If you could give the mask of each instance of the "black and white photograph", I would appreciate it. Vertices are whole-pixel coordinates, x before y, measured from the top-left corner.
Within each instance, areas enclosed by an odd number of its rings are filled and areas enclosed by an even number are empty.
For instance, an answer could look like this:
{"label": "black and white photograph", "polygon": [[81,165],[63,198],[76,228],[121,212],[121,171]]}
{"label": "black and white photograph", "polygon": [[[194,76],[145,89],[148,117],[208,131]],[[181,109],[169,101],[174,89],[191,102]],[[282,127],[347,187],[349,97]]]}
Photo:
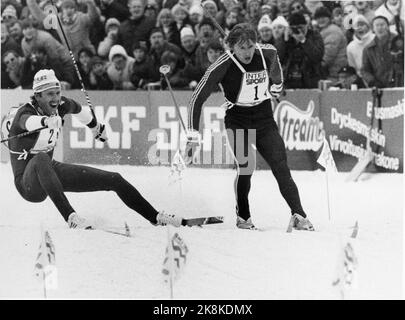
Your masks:
{"label": "black and white photograph", "polygon": [[331,1],[305,0],[1,0],[1,131],[0,168],[0,300],[128,300],[141,302],[139,306],[153,319],[168,316],[179,318],[222,316],[258,316],[255,301],[294,300],[404,300],[404,72],[404,0]]}

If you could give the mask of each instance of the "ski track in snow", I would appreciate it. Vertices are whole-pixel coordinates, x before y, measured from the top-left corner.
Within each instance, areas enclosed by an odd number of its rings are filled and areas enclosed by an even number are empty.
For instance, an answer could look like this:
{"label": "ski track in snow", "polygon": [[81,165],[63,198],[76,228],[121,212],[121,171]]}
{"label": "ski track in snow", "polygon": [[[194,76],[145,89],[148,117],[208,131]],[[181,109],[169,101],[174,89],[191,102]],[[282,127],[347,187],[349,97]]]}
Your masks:
{"label": "ski track in snow", "polygon": [[[181,183],[168,187],[169,167],[97,166],[102,169],[120,172],[156,209],[189,217],[222,215],[226,218],[223,224],[198,227],[173,229],[183,238],[189,249],[186,266],[174,286],[174,299],[340,299],[339,291],[331,284],[336,278],[336,268],[340,250],[348,241],[356,220],[360,223],[358,237],[352,241],[359,263],[357,271],[357,286],[347,297],[353,299],[400,299],[402,291],[402,245],[403,179],[401,174],[362,174],[362,180],[356,183],[345,183],[346,172],[329,177],[331,220],[328,219],[325,173],[318,171],[293,171],[292,175],[298,187],[303,206],[315,228],[316,232],[294,231],[290,234],[285,233],[289,220],[289,209],[281,196],[271,171],[256,171],[253,176],[250,200],[253,223],[264,231],[239,230],[235,226],[233,183],[235,170],[187,168]],[[77,212],[106,226],[123,230],[124,222],[128,223],[133,236],[129,238],[100,231],[70,230],[49,199],[41,203],[29,203],[22,199],[15,189],[10,164],[0,164],[0,188],[1,200],[0,223],[0,299],[43,299],[42,285],[34,276],[34,265],[40,241],[40,223],[44,223],[55,245],[58,274],[58,290],[48,292],[48,298],[59,299],[169,299],[169,287],[163,282],[162,267],[167,240],[167,228],[155,227],[125,206],[113,192],[66,193]]]}

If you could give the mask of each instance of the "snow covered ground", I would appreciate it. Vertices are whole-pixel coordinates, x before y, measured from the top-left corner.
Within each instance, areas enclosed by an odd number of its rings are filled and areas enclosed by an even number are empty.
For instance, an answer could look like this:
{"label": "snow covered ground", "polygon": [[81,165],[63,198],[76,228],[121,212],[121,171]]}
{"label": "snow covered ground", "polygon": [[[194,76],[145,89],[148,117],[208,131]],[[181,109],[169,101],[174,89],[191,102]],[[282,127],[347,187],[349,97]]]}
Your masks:
{"label": "snow covered ground", "polygon": [[[101,168],[119,172],[139,189],[156,208],[190,217],[197,216],[222,215],[226,218],[224,224],[193,228],[176,229],[189,247],[188,261],[183,273],[174,288],[174,299],[340,299],[339,291],[331,284],[335,279],[339,252],[349,239],[353,226],[357,220],[360,228],[357,239],[352,241],[358,261],[357,288],[352,290],[349,299],[402,299],[403,269],[403,176],[399,174],[382,174],[366,175],[357,183],[344,183],[345,172],[329,178],[331,197],[331,221],[328,216],[325,174],[319,171],[311,172],[293,171],[293,176],[299,188],[304,208],[317,231],[285,233],[289,218],[289,210],[281,195],[270,171],[255,171],[250,198],[253,222],[264,231],[251,231],[235,229],[233,182],[235,171],[229,170],[188,168],[185,172],[181,193],[178,185],[168,188],[169,169],[164,167],[105,166]],[[42,287],[34,275],[34,266],[40,239],[40,222],[45,223],[55,245],[59,285],[58,290],[48,292],[48,298],[65,299],[169,299],[169,291],[163,280],[161,272],[167,238],[167,228],[154,227],[124,206],[114,193],[69,193],[68,196],[77,212],[110,226],[121,227],[127,222],[132,232],[132,237],[128,238],[99,231],[70,230],[49,200],[35,204],[24,201],[14,188],[10,164],[0,164],[0,260],[0,299],[41,299],[43,295]]]}

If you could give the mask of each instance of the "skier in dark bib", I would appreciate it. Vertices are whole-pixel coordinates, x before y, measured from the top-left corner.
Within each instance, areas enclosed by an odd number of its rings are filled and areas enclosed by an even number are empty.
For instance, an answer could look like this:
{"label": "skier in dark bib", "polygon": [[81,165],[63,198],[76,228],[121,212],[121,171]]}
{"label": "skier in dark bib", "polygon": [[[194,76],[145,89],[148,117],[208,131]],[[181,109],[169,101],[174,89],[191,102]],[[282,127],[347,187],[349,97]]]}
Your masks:
{"label": "skier in dark bib", "polygon": [[229,49],[210,66],[194,91],[189,104],[189,129],[187,135],[188,140],[185,155],[187,162],[191,162],[199,140],[199,131],[200,117],[203,104],[217,85],[222,87],[226,102],[223,104],[226,108],[225,123],[229,145],[233,153],[237,168],[237,176],[235,182],[236,212],[237,217],[236,226],[243,229],[257,229],[252,222],[248,198],[251,185],[251,179],[255,166],[255,149],[261,154],[270,167],[278,183],[280,191],[290,208],[292,216],[291,221],[294,228],[300,230],[314,230],[302,207],[297,187],[291,176],[288,166],[284,142],[279,134],[278,127],[274,119],[271,104],[271,98],[278,98],[283,90],[283,75],[276,48],[269,44],[258,44],[256,32],[250,24],[244,23],[235,26],[230,32],[226,39],[226,43]]}

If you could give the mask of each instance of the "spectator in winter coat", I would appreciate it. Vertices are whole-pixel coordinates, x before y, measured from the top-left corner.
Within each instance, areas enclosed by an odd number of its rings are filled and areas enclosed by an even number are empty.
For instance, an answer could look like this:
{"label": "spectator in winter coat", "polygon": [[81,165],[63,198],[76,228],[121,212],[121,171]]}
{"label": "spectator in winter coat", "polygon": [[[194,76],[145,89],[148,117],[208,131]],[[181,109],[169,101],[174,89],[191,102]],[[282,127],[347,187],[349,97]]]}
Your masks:
{"label": "spectator in winter coat", "polygon": [[145,8],[145,16],[146,16],[154,20],[156,20],[159,12],[159,7],[156,1],[154,0],[147,0],[147,4]]}
{"label": "spectator in winter coat", "polygon": [[212,64],[224,53],[224,49],[220,42],[218,40],[214,40],[210,42],[207,47],[207,55],[208,61]]}
{"label": "spectator in winter coat", "polygon": [[260,38],[260,43],[265,44],[272,44],[273,42],[271,23],[270,17],[267,15],[263,15],[259,22],[258,26],[258,30]]}
{"label": "spectator in winter coat", "polygon": [[386,0],[383,4],[375,10],[375,16],[383,16],[387,18],[389,22],[390,28],[390,32],[396,34],[400,33],[404,35],[404,9],[402,6],[402,0]]}
{"label": "spectator in winter coat", "polygon": [[[5,52],[2,56],[2,61],[6,68],[5,72],[6,72],[10,81],[5,88],[10,88],[12,89],[20,86],[24,76],[23,70],[23,66],[26,58],[20,56],[16,51],[10,50]],[[2,85],[3,88],[3,82]]]}
{"label": "spectator in winter coat", "polygon": [[127,4],[128,0],[100,0],[100,7],[101,13],[105,18],[107,20],[111,18],[114,18],[121,22],[129,18],[130,14]]}
{"label": "spectator in winter coat", "polygon": [[198,27],[198,31],[197,38],[199,42],[199,46],[196,51],[196,61],[198,68],[205,71],[210,65],[207,56],[207,47],[210,42],[216,39],[215,27],[209,18],[204,18]]}
{"label": "spectator in winter coat", "polygon": [[277,6],[279,13],[280,16],[282,16],[287,19],[288,18],[290,14],[289,7],[291,1],[289,0],[277,0]]}
{"label": "spectator in winter coat", "polygon": [[111,49],[109,55],[109,64],[107,68],[107,73],[114,86],[114,90],[129,90],[134,89],[134,85],[132,83],[130,78],[132,71],[132,67],[134,62],[134,58],[130,57],[122,46],[118,45],[114,45]]}
{"label": "spectator in winter coat", "polygon": [[114,85],[107,73],[106,69],[106,65],[104,60],[97,56],[91,58],[89,65],[90,70],[89,81],[89,89],[94,90],[112,90]]}
{"label": "spectator in winter coat", "polygon": [[323,78],[331,80],[336,82],[338,77],[337,72],[343,67],[347,65],[346,49],[347,45],[345,36],[339,27],[331,23],[331,12],[325,7],[320,7],[315,11],[314,17],[318,24],[323,41],[324,47],[324,54],[322,61]]}
{"label": "spectator in winter coat", "polygon": [[181,47],[183,55],[185,62],[185,66],[183,69],[183,73],[186,78],[190,80],[190,82],[194,80],[196,83],[192,84],[191,86],[192,90],[194,84],[194,87],[204,74],[205,70],[202,70],[197,64],[197,58],[196,53],[199,46],[199,42],[198,42],[194,33],[191,27],[184,27],[181,32]]}
{"label": "spectator in winter coat", "polygon": [[273,45],[276,47],[279,58],[282,65],[283,66],[285,65],[286,53],[286,44],[289,38],[289,25],[286,19],[282,16],[278,16],[271,24],[272,33],[273,39]]}
{"label": "spectator in winter coat", "polygon": [[265,14],[269,15],[270,19],[273,20],[278,16],[278,9],[276,5],[272,5],[264,4],[261,7],[261,14],[262,16]]}
{"label": "spectator in winter coat", "polygon": [[291,35],[286,44],[286,51],[284,72],[285,74],[284,78],[285,88],[317,88],[319,80],[321,79],[321,63],[324,52],[324,48],[322,38],[318,32],[309,29],[305,17],[301,14],[294,14],[289,17],[289,27]]}
{"label": "spectator in winter coat", "polygon": [[[21,45],[19,44],[11,37],[10,36],[5,23],[1,23],[1,56],[3,57],[4,53],[11,50],[16,52],[20,55],[22,55],[22,52]],[[3,58],[1,62],[1,88],[10,88],[15,87],[15,86],[14,82],[10,79],[8,74],[6,71],[6,66],[3,62]]]}
{"label": "spectator in winter coat", "polygon": [[144,0],[129,0],[128,5],[131,16],[126,20],[121,23],[119,33],[119,37],[118,43],[122,45],[127,52],[131,52],[134,42],[139,41],[143,41],[146,43],[149,39],[151,30],[155,27],[155,20],[144,15],[145,5]]}
{"label": "spectator in winter coat", "polygon": [[358,14],[353,18],[353,22],[354,36],[352,41],[347,45],[347,49],[348,65],[355,68],[358,75],[361,76],[362,61],[364,48],[373,40],[375,35],[371,32],[371,28],[369,23],[367,19],[362,15]]}
{"label": "spectator in winter coat", "polygon": [[21,21],[17,21],[15,22],[10,24],[8,30],[9,28],[9,33],[11,37],[15,40],[18,45],[21,46],[21,43],[23,36],[21,24]]}
{"label": "spectator in winter coat", "polygon": [[[383,88],[396,86],[395,80],[397,71],[395,68],[393,57],[390,50],[394,36],[390,31],[389,26],[389,22],[387,18],[383,16],[377,16],[372,20],[372,25],[375,36],[369,45],[363,50],[363,58],[362,73],[363,79],[367,82],[370,87],[375,86]],[[402,79],[402,86],[403,84],[403,77]]]}
{"label": "spectator in winter coat", "polygon": [[364,16],[368,22],[370,24],[375,15],[375,14],[374,10],[372,10],[370,2],[366,1],[354,1],[353,3],[357,9],[357,13]]}
{"label": "spectator in winter coat", "polygon": [[66,64],[71,63],[71,57],[70,57],[67,49],[47,32],[37,29],[37,22],[31,19],[26,19],[22,21],[23,38],[21,44],[21,46],[24,56],[28,56],[32,51],[32,47],[45,47],[47,52],[51,59],[61,59],[65,65]]}
{"label": "spectator in winter coat", "polygon": [[194,4],[196,5],[192,5],[189,10],[189,20],[193,27],[197,25],[202,21],[204,14],[203,8],[198,4]]}
{"label": "spectator in winter coat", "polygon": [[[90,34],[91,28],[99,17],[99,15],[94,0],[78,0],[78,3],[85,3],[87,7],[87,13],[85,13],[78,11],[76,2],[73,0],[64,0],[62,3],[59,15],[60,20],[72,51],[77,59],[79,49],[87,48],[95,54],[96,50],[90,40]],[[27,4],[33,16],[37,20],[42,22],[47,16],[45,12],[40,8],[36,0],[27,0]],[[60,33],[60,39],[64,39],[64,38]]]}
{"label": "spectator in winter coat", "polygon": [[229,33],[235,25],[242,22],[242,18],[239,13],[239,11],[240,11],[238,7],[233,7],[225,13],[224,30],[227,35],[229,34]]}
{"label": "spectator in winter coat", "polygon": [[[94,55],[92,51],[86,48],[82,48],[78,53],[78,58],[77,62],[78,68],[82,78],[85,88],[89,87],[90,83],[89,76],[90,78],[90,61]],[[78,80],[73,88],[81,88],[81,84]]]}
{"label": "spectator in winter coat", "polygon": [[345,33],[346,31],[346,29],[344,25],[343,24],[343,10],[340,6],[338,7],[333,8],[332,13],[332,23],[336,25],[341,28],[342,32]]}
{"label": "spectator in winter coat", "polygon": [[196,51],[198,47],[199,44],[194,33],[193,29],[187,26],[182,29],[181,34],[181,47],[183,58],[184,56],[185,63],[189,63],[195,66],[196,64]]}
{"label": "spectator in winter coat", "polygon": [[257,28],[259,21],[261,17],[261,12],[260,8],[262,3],[258,0],[247,0],[246,9],[247,13],[245,19],[246,21]]}
{"label": "spectator in winter coat", "polygon": [[[211,0],[204,0],[206,1],[202,1],[201,7],[202,5],[203,9],[207,11],[212,17],[217,18],[218,11],[218,7],[215,1]],[[204,10],[204,16],[208,17]]]}
{"label": "spectator in winter coat", "polygon": [[132,83],[136,89],[145,89],[146,85],[151,82],[159,81],[160,76],[155,73],[151,73],[154,68],[152,61],[148,54],[148,49],[143,43],[139,42],[135,42],[133,47],[133,51],[134,61],[132,69],[131,78],[130,78]]}
{"label": "spectator in winter coat", "polygon": [[182,57],[181,49],[177,46],[171,43],[164,39],[164,35],[162,30],[158,28],[154,28],[151,32],[150,37],[150,47],[149,56],[151,57],[154,67],[154,73],[160,77],[160,73],[159,70],[161,58],[165,51],[170,51],[175,53],[179,58],[178,64],[180,68],[184,67],[184,60]]}
{"label": "spectator in winter coat", "polygon": [[363,80],[359,77],[355,69],[354,68],[349,66],[345,66],[338,71],[338,82],[332,86],[337,87],[342,89],[351,90],[356,90],[361,88],[365,88],[365,84]]}
{"label": "spectator in winter coat", "polygon": [[108,57],[109,52],[112,46],[116,44],[117,44],[118,38],[119,26],[120,28],[120,22],[115,18],[110,18],[106,21],[105,26],[105,30],[106,36],[103,41],[100,42],[98,46],[97,52],[98,56],[104,58]]}
{"label": "spectator in winter coat", "polygon": [[7,5],[4,9],[1,15],[2,21],[4,23],[9,27],[9,26],[17,21],[18,21],[17,12],[16,8],[12,5]]}
{"label": "spectator in winter coat", "polygon": [[179,4],[176,4],[171,10],[172,14],[174,17],[175,22],[174,27],[173,37],[171,41],[171,43],[176,44],[174,45],[180,46],[181,44],[180,37],[180,33],[183,27],[187,25],[191,26],[188,15],[188,8]]}
{"label": "spectator in winter coat", "polygon": [[174,19],[174,17],[170,9],[166,8],[163,8],[159,13],[157,19],[156,25],[157,27],[162,29],[163,30],[165,39],[169,42],[175,44],[179,39],[177,38],[178,36],[177,28],[176,23]]}
{"label": "spectator in winter coat", "polygon": [[9,32],[5,23],[1,23],[1,55],[3,55],[6,51],[11,50],[15,51],[21,55],[22,53],[21,44],[16,42],[14,38],[10,36]]}
{"label": "spectator in winter coat", "polygon": [[[186,78],[184,76],[181,69],[178,66],[178,55],[171,51],[166,51],[162,54],[160,64],[163,65],[170,65],[170,71],[166,75],[169,81],[172,88],[175,89],[184,89],[188,88],[189,80]],[[167,88],[167,83],[164,81],[162,81],[162,88],[165,89]]]}
{"label": "spectator in winter coat", "polygon": [[38,46],[40,47],[34,47],[30,55],[26,57],[23,67],[23,74],[24,76],[21,82],[22,88],[27,89],[31,89],[33,83],[34,77],[37,72],[42,69],[50,69],[54,70],[55,74],[61,82],[61,86],[62,86],[64,90],[68,90],[72,88],[75,82],[77,82],[77,77],[72,67],[72,63],[70,62],[67,64],[62,62],[60,58],[51,58],[47,51],[44,47]]}

